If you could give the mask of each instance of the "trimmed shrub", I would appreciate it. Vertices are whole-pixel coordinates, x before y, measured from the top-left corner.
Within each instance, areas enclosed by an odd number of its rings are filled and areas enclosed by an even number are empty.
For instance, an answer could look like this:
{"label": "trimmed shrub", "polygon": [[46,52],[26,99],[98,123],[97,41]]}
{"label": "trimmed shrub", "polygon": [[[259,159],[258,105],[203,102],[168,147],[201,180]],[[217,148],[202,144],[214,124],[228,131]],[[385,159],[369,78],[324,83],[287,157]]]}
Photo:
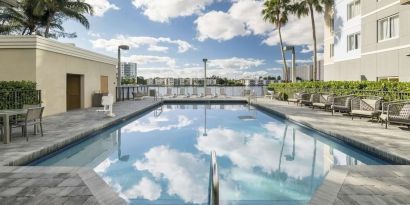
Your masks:
{"label": "trimmed shrub", "polygon": [[25,104],[39,104],[41,99],[40,93],[36,89],[36,83],[28,81],[0,81],[0,109],[10,109],[21,108]]}

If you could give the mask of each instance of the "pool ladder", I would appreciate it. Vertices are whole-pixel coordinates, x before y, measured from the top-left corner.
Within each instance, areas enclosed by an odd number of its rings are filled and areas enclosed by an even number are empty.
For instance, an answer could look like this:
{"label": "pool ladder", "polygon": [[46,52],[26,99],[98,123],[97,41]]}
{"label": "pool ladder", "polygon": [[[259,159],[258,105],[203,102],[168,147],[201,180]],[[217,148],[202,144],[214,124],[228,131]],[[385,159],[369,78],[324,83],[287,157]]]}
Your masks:
{"label": "pool ladder", "polygon": [[219,205],[219,182],[218,167],[217,163],[216,152],[211,150],[210,174],[209,177],[209,181],[208,200],[208,205]]}

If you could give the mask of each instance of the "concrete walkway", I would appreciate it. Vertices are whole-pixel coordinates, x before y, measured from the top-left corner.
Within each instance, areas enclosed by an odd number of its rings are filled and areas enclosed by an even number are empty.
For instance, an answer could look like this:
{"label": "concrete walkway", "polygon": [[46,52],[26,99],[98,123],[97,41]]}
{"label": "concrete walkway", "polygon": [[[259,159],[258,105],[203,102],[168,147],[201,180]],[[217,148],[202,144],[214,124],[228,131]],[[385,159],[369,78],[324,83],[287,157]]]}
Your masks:
{"label": "concrete walkway", "polygon": [[257,103],[260,108],[275,112],[291,120],[322,132],[337,138],[353,146],[396,164],[410,164],[410,130],[406,127],[393,125],[386,129],[377,122],[368,122],[371,120],[366,118],[361,119],[357,117],[353,120],[348,116],[344,116],[337,112],[334,117],[330,112],[325,112],[322,110],[312,110],[312,108],[296,106],[296,104],[267,99],[264,99],[258,99]]}
{"label": "concrete walkway", "polygon": [[126,201],[119,197],[94,171],[83,168],[53,167],[0,167],[0,204],[9,205],[25,204],[36,205],[52,204],[79,205],[119,205],[126,204]]}
{"label": "concrete walkway", "polygon": [[107,117],[102,113],[95,111],[102,108],[93,108],[68,112],[52,116],[46,117],[45,116],[43,125],[44,129],[44,138],[39,135],[33,135],[33,128],[29,128],[29,141],[27,142],[21,135],[21,131],[15,130],[16,134],[13,135],[10,144],[4,144],[0,141],[0,166],[17,166],[25,164],[40,157],[44,156],[78,140],[85,137],[91,133],[109,126],[131,117],[135,116],[158,105],[161,101],[155,101],[151,98],[146,100],[138,101],[127,101],[116,103],[113,110],[116,115],[114,118]]}

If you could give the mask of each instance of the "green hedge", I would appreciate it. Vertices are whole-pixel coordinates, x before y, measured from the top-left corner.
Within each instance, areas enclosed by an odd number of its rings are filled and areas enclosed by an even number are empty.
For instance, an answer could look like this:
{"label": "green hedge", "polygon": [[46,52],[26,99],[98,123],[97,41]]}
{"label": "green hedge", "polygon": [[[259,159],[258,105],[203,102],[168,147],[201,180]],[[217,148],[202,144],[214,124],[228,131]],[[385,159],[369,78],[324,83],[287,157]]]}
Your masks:
{"label": "green hedge", "polygon": [[10,109],[21,108],[25,104],[39,104],[41,100],[40,93],[36,89],[36,83],[28,81],[0,81],[0,109]]}
{"label": "green hedge", "polygon": [[380,96],[387,100],[391,100],[410,99],[410,83],[406,82],[393,82],[381,81],[377,82],[373,81],[325,81],[327,82],[319,81],[308,81],[310,82],[288,83],[278,83],[270,84],[268,88],[269,90],[273,90],[276,92],[280,92],[285,93],[290,96],[297,92],[315,92],[332,93],[338,95],[347,95],[351,94],[362,95],[371,95]]}

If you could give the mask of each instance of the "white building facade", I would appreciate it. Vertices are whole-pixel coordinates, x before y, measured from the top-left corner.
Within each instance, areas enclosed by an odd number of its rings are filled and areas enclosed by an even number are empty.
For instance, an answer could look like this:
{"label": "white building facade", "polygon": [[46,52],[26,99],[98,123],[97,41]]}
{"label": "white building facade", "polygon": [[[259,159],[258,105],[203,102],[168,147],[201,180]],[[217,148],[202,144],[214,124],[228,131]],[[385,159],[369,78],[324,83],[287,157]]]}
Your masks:
{"label": "white building facade", "polygon": [[334,8],[326,12],[325,35],[324,44],[325,48],[324,61],[324,80],[328,81],[333,80],[369,80],[373,81],[382,80],[410,81],[410,10],[410,5],[398,0],[335,0]]}
{"label": "white building facade", "polygon": [[124,78],[137,78],[137,64],[135,63],[122,63],[121,66],[121,76]]}

